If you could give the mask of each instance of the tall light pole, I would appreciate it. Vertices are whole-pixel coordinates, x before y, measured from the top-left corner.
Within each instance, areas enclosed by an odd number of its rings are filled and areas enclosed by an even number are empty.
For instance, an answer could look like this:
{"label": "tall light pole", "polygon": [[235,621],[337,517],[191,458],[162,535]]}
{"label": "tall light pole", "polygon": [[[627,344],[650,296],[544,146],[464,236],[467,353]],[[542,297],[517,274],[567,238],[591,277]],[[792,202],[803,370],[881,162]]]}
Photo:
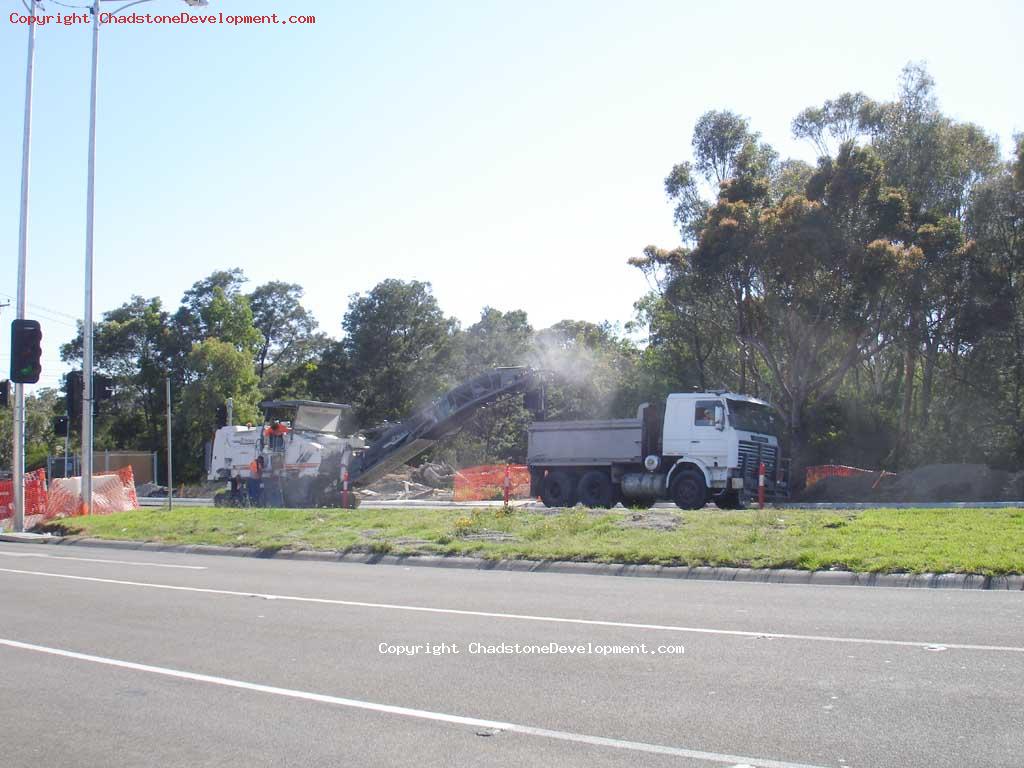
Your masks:
{"label": "tall light pole", "polygon": [[[27,57],[20,208],[18,269],[17,278],[16,318],[25,319],[28,240],[30,158],[34,64],[36,0],[30,0],[29,13]],[[14,499],[13,527],[15,532],[24,532],[25,407],[24,384],[14,383],[14,421],[13,428],[12,475]]]}
{"label": "tall light pole", "polygon": [[86,514],[92,514],[93,435],[93,268],[95,189],[96,131],[100,6],[100,0],[94,0],[92,11],[92,47],[89,136],[87,160],[87,206],[83,335],[83,378],[82,435],[82,496]]}
{"label": "tall light pole", "polygon": [[[92,514],[93,436],[93,366],[94,362],[93,315],[93,281],[96,139],[99,45],[99,34],[101,23],[101,0],[93,0],[91,9],[92,21],[92,43],[87,200],[84,308],[83,331],[83,396],[82,419],[82,498],[86,514]],[[129,7],[153,0],[135,0],[122,5],[109,14],[114,15]],[[207,6],[207,0],[183,0],[191,7]]]}

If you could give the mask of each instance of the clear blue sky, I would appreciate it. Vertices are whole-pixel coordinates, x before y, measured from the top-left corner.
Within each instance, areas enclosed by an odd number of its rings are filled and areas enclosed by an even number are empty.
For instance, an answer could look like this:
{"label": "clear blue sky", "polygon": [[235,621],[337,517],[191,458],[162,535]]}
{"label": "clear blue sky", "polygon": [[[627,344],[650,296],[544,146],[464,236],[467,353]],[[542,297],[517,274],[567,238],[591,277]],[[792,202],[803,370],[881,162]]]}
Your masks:
{"label": "clear blue sky", "polygon": [[[956,118],[978,122],[1009,148],[1012,133],[1024,130],[1024,100],[1020,96],[1024,7],[1020,2],[717,2],[579,2],[345,3],[320,0],[211,0],[208,12],[316,14],[315,26],[106,27],[102,32],[96,239],[96,319],[134,294],[161,296],[172,310],[186,288],[215,269],[242,266],[254,285],[276,278],[301,283],[324,330],[337,336],[348,296],[389,277],[430,281],[443,308],[469,325],[485,305],[527,310],[536,328],[567,318],[626,322],[646,283],[625,261],[650,243],[671,247],[678,241],[661,183],[672,164],[689,158],[691,126],[705,110],[728,108],[744,114],[783,155],[813,159],[812,149],[790,139],[789,122],[799,110],[850,89],[889,99],[905,62],[924,59],[936,81],[942,108]],[[82,309],[83,257],[90,29],[87,25],[38,30],[28,301],[44,328],[44,384],[57,384],[59,344],[69,339]],[[0,301],[15,293],[26,29],[7,20],[19,0],[6,0],[0,29],[0,250],[4,255]],[[187,8],[178,0],[157,0],[138,10],[161,14]],[[0,367],[8,367],[6,330],[0,337]],[[0,311],[5,329],[13,310]]]}

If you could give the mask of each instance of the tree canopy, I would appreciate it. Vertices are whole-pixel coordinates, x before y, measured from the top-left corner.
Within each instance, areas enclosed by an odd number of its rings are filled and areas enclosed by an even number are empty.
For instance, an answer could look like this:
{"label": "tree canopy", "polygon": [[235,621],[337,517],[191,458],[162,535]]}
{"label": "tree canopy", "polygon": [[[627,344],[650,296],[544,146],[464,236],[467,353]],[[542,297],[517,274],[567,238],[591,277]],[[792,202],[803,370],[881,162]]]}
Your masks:
{"label": "tree canopy", "polygon": [[[116,381],[114,402],[97,416],[97,447],[163,450],[166,379],[170,381],[180,476],[191,481],[202,475],[203,446],[216,426],[216,407],[231,397],[239,420],[257,419],[260,400],[288,396],[352,403],[363,428],[399,419],[452,385],[493,366],[531,364],[553,373],[546,406],[551,418],[623,417],[673,391],[724,387],[766,398],[778,409],[796,465],[834,462],[895,470],[926,461],[983,461],[1005,466],[1024,461],[1024,134],[1005,149],[981,126],[945,115],[926,67],[911,62],[901,73],[893,99],[879,101],[861,92],[842,92],[798,112],[789,127],[816,155],[815,162],[779,156],[748,118],[730,108],[711,109],[698,118],[663,182],[679,240],[640,249],[628,262],[647,276],[650,290],[636,299],[634,320],[625,328],[570,318],[536,329],[525,311],[484,306],[478,318],[464,328],[440,306],[429,283],[391,278],[350,297],[343,315],[321,328],[306,305],[301,284],[276,280],[252,287],[239,267],[214,271],[185,290],[178,307],[165,307],[160,299],[132,296],[95,326],[96,369]],[[527,412],[512,400],[481,412],[442,453],[458,464],[524,458]],[[61,448],[48,417],[64,409],[58,392],[44,390],[30,400],[28,438],[33,461]],[[81,334],[62,348],[63,360],[76,365],[82,350]]]}

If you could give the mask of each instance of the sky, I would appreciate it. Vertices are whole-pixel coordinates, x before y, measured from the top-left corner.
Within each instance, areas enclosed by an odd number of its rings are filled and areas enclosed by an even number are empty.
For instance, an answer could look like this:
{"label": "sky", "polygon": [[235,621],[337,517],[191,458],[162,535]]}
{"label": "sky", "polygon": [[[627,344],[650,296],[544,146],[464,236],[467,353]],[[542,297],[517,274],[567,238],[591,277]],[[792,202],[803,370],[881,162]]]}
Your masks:
{"label": "sky", "polygon": [[[135,295],[159,296],[172,311],[191,284],[218,269],[243,267],[251,288],[272,279],[300,283],[323,331],[338,337],[348,297],[388,278],[427,280],[444,311],[471,325],[485,306],[525,310],[538,329],[567,318],[625,324],[648,285],[628,261],[650,243],[669,248],[679,243],[662,182],[673,165],[689,159],[693,123],[708,109],[730,109],[743,115],[784,156],[814,161],[813,147],[791,138],[790,123],[798,111],[850,90],[884,100],[894,97],[901,68],[909,61],[924,61],[935,79],[941,108],[954,118],[977,123],[999,138],[1005,153],[1024,123],[1018,80],[1024,69],[1024,4],[1017,2],[730,2],[525,0],[521,2],[328,2],[324,0],[212,0],[198,13],[316,15],[316,24],[257,26],[108,25],[101,29],[95,254],[95,319]],[[29,239],[28,314],[44,326],[43,387],[60,385],[59,346],[73,336],[83,303],[90,27],[49,25],[37,29]],[[27,30],[7,15],[24,10],[19,0],[5,0],[0,30],[0,299],[3,321],[14,317]],[[181,0],[154,0],[131,10],[163,14],[191,12]],[[0,333],[0,369],[9,365],[8,336]],[[47,13],[71,11],[50,0]]]}

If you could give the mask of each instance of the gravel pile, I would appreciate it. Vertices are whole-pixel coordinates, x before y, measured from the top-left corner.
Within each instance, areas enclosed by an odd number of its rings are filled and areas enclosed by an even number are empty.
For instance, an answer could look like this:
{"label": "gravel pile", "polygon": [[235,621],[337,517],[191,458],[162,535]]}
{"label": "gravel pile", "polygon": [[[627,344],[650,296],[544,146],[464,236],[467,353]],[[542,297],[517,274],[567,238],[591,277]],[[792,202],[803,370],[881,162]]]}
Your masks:
{"label": "gravel pile", "polygon": [[1024,473],[1014,474],[979,464],[940,464],[923,466],[894,476],[878,473],[848,477],[834,477],[824,478],[803,491],[794,501],[803,502],[882,502],[907,503],[1024,500]]}

